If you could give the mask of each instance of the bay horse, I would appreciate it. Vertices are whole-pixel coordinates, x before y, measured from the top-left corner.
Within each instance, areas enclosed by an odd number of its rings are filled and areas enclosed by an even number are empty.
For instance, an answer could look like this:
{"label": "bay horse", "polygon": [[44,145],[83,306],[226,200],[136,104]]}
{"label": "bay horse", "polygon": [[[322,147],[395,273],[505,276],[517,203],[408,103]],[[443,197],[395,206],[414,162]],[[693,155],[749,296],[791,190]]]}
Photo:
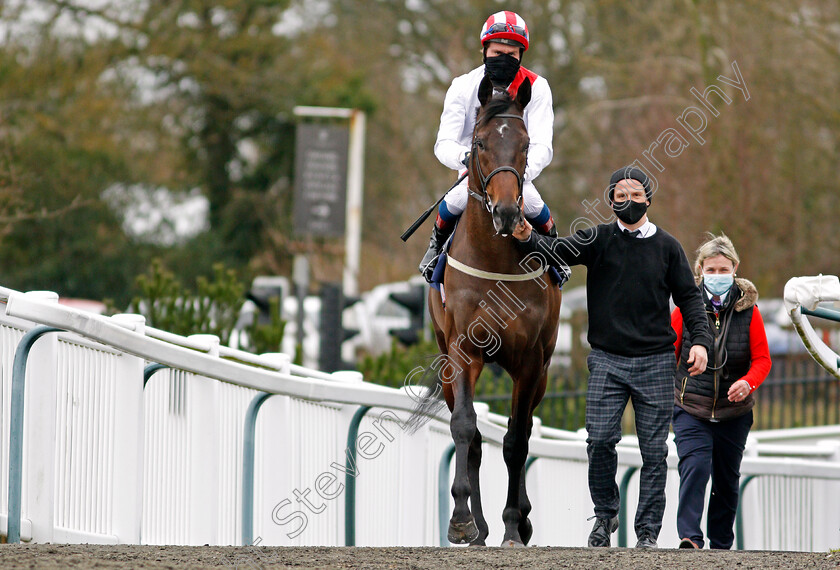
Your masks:
{"label": "bay horse", "polygon": [[503,454],[509,477],[506,503],[502,516],[505,528],[502,546],[526,546],[533,529],[528,518],[531,508],[526,490],[524,469],[535,409],[545,393],[548,367],[557,339],[561,292],[534,263],[526,261],[510,235],[524,215],[522,192],[529,139],[522,114],[531,97],[531,84],[526,78],[514,97],[494,90],[491,81],[485,77],[478,90],[479,105],[469,161],[469,192],[471,197],[452,239],[442,291],[429,289],[428,305],[438,346],[447,359],[447,370],[437,378],[451,414],[450,428],[455,446],[455,473],[451,492],[455,503],[448,531],[450,543],[484,545],[489,532],[481,507],[479,480],[482,437],[477,427],[473,402],[476,382],[486,362],[496,362],[509,373],[513,381],[511,415],[503,442]]}

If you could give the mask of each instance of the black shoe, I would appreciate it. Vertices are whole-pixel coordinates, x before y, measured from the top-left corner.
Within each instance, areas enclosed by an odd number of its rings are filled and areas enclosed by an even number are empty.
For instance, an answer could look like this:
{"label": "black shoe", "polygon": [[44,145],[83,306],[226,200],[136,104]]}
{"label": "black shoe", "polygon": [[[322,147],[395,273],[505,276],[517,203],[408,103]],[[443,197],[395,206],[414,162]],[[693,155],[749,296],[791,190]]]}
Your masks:
{"label": "black shoe", "polygon": [[644,531],[639,535],[636,548],[658,548],[658,545],[652,533]]}
{"label": "black shoe", "polygon": [[588,539],[588,547],[611,547],[611,535],[618,528],[619,520],[617,515],[611,518],[605,517],[596,517],[596,521]]}
{"label": "black shoe", "polygon": [[455,223],[451,223],[446,229],[440,229],[436,224],[433,228],[433,231],[428,248],[419,266],[419,270],[427,282],[431,283],[433,273],[442,249],[446,241],[452,233],[455,227]]}
{"label": "black shoe", "polygon": [[679,549],[699,549],[699,545],[689,538],[682,538],[679,544]]}

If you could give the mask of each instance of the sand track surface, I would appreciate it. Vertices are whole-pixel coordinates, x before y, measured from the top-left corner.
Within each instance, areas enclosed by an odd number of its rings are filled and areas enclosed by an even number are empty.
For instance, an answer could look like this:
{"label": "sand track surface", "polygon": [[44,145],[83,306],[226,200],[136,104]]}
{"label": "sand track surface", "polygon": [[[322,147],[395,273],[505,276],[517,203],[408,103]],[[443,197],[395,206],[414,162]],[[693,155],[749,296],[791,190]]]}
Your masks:
{"label": "sand track surface", "polygon": [[408,547],[371,548],[315,547],[230,547],[60,545],[5,545],[0,545],[0,568],[156,568],[251,568],[364,568],[380,569],[403,568],[417,569],[462,568],[520,569],[533,568],[590,568],[602,570],[619,569],[729,568],[735,570],[770,568],[811,569],[840,567],[840,553],[813,553],[748,551],[736,552],[668,550],[600,549],[538,547],[520,549],[482,548],[430,548]]}

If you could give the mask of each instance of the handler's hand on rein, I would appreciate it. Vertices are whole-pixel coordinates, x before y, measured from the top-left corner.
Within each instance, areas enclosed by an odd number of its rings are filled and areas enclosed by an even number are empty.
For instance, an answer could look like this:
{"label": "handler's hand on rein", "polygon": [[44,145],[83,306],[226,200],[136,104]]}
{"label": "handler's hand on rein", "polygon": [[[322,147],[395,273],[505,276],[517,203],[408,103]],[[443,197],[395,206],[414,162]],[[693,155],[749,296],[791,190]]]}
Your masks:
{"label": "handler's hand on rein", "polygon": [[520,241],[527,241],[530,237],[532,227],[528,221],[523,217],[521,222],[516,227],[512,235]]}
{"label": "handler's hand on rein", "polygon": [[745,380],[738,380],[731,385],[728,392],[728,399],[732,402],[739,402],[744,400],[750,394],[751,390],[749,383]]}
{"label": "handler's hand on rein", "polygon": [[690,350],[690,352],[687,360],[687,364],[691,365],[688,370],[689,374],[693,376],[697,375],[705,371],[708,358],[706,348],[700,345],[693,345]]}

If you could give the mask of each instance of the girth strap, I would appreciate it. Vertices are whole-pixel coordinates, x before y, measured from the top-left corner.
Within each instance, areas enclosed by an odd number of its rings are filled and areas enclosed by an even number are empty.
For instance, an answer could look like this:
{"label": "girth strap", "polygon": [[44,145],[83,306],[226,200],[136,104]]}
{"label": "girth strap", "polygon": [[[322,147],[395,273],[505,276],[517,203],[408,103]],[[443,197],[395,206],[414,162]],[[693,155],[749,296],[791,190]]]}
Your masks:
{"label": "girth strap", "polygon": [[527,281],[535,279],[539,277],[547,271],[547,266],[539,268],[528,273],[520,274],[510,274],[491,272],[473,268],[456,260],[449,254],[447,257],[447,265],[463,273],[476,277],[484,279],[500,281]]}

